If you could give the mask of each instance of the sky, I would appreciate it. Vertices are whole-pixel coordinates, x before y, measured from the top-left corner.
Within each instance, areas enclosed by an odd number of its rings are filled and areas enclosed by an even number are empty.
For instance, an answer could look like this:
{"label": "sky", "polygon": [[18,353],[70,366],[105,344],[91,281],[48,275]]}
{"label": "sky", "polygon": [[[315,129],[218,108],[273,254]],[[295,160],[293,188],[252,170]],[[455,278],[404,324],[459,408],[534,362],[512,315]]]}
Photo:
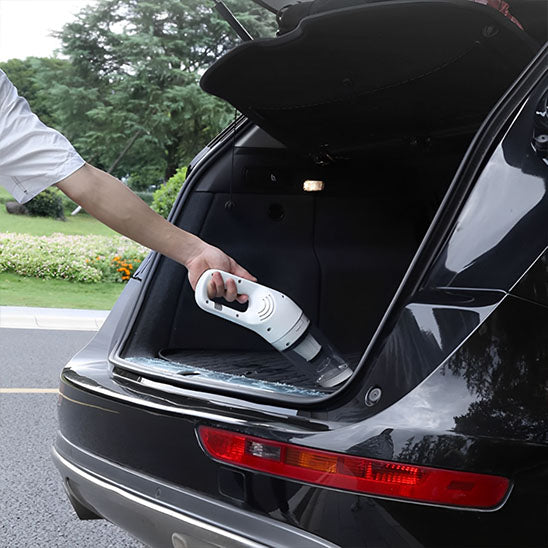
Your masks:
{"label": "sky", "polygon": [[54,55],[54,50],[60,47],[60,42],[49,35],[52,31],[60,30],[64,24],[73,20],[75,14],[87,5],[94,4],[99,0],[0,0],[0,62],[13,58],[23,59],[29,56],[47,57]]}

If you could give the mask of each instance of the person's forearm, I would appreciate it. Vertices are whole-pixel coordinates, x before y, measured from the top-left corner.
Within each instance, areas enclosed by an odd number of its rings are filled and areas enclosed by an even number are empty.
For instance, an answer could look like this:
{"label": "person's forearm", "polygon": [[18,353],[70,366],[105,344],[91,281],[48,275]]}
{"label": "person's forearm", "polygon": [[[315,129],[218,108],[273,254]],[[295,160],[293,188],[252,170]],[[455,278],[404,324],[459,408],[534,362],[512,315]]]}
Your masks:
{"label": "person's forearm", "polygon": [[[199,278],[207,269],[220,270],[255,281],[254,277],[223,251],[206,243],[196,236],[180,229],[168,222],[154,211],[129,189],[118,180],[102,171],[87,164],[57,184],[63,192],[96,218],[116,231],[182,264],[187,268],[189,282],[194,289]],[[242,303],[247,300],[247,296],[238,294],[235,281],[231,278],[225,284],[219,272],[214,272],[207,285],[209,298],[223,297],[229,301],[237,300]]]}
{"label": "person's forearm", "polygon": [[176,227],[152,210],[136,195],[118,180],[102,171],[86,164],[85,166],[57,185],[61,190],[93,216],[116,231],[185,265],[193,257],[198,253],[203,242],[195,236]]}

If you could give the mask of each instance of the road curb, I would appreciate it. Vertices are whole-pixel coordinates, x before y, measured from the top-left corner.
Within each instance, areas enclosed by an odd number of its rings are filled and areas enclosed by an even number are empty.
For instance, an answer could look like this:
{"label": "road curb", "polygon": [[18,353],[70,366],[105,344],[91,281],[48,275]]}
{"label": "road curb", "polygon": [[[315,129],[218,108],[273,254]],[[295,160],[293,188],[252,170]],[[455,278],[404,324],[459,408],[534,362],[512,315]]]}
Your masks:
{"label": "road curb", "polygon": [[97,331],[102,325],[109,314],[108,310],[57,309],[51,308],[17,307],[0,306],[0,328],[31,329],[60,330]]}

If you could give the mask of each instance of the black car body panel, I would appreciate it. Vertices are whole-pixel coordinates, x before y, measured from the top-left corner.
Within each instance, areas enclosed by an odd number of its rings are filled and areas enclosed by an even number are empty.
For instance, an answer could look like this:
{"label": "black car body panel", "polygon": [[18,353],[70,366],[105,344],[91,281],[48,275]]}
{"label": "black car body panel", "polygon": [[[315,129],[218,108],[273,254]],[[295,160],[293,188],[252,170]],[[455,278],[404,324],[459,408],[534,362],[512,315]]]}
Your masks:
{"label": "black car body panel", "polygon": [[[548,503],[547,489],[548,425],[546,402],[548,340],[543,336],[548,326],[548,308],[510,297],[459,351],[418,387],[392,407],[370,419],[339,416],[339,408],[326,412],[300,412],[278,420],[266,409],[238,409],[226,400],[200,406],[187,395],[165,394],[161,397],[113,380],[101,367],[89,365],[65,371],[59,411],[61,433],[75,446],[134,471],[144,473],[167,485],[182,486],[249,511],[294,525],[341,546],[378,546],[380,542],[401,546],[540,546],[546,544],[545,514]],[[472,470],[512,477],[514,488],[504,507],[493,513],[467,512],[379,500],[352,494],[332,491],[219,465],[205,456],[196,439],[195,429],[198,424],[208,424],[308,446],[356,455],[454,469]],[[82,389],[92,379],[102,387],[103,396]],[[485,361],[496,357],[486,377]],[[130,483],[124,486],[131,491],[137,487]],[[129,398],[122,404],[119,395]],[[516,518],[523,527],[515,528]],[[336,522],[328,517],[335,512]]]}
{"label": "black car body panel", "polygon": [[[169,218],[179,226],[194,229],[263,268],[269,265],[267,252],[254,256],[246,246],[246,228],[252,243],[260,218],[241,214],[256,205],[283,204],[286,219],[270,219],[263,248],[273,255],[284,250],[312,281],[308,286],[281,263],[265,271],[266,280],[296,293],[313,318],[345,347],[365,350],[353,377],[338,390],[313,397],[272,394],[235,384],[167,374],[128,362],[132,352],[153,360],[156,349],[192,340],[216,353],[227,347],[261,350],[260,343],[197,314],[182,267],[152,253],[125,289],[98,335],[63,369],[59,402],[59,434],[53,454],[70,496],[81,515],[106,517],[153,546],[386,546],[547,546],[548,497],[548,203],[546,194],[548,171],[545,154],[534,143],[539,107],[548,87],[545,48],[497,104],[472,142],[445,196],[437,213],[420,217],[429,223],[418,231],[423,242],[397,246],[408,237],[405,223],[388,238],[378,229],[371,256],[398,263],[393,279],[374,278],[356,310],[329,317],[329,310],[347,293],[351,277],[339,288],[325,292],[345,271],[364,267],[354,256],[338,259],[336,235],[358,231],[347,190],[356,189],[353,163],[348,171],[295,159],[299,155],[263,135],[258,141],[253,123],[243,120],[201,154]],[[197,433],[201,425],[334,453],[509,478],[511,488],[498,506],[481,510],[439,506],[324,487],[216,462],[205,452]],[[469,134],[396,149],[406,169],[415,161],[436,175],[436,160],[447,163],[439,173],[450,176],[473,136]],[[342,185],[322,200],[302,194],[302,177],[314,172]],[[389,164],[384,141],[370,158],[373,175],[385,173],[385,181],[400,181],[404,170]],[[333,204],[350,204],[346,215],[332,232],[326,222],[321,237],[310,227]],[[395,225],[407,199],[411,193],[393,196]],[[379,212],[390,195],[360,191],[357,196],[378,201]],[[236,166],[229,192],[223,175],[231,164]],[[214,326],[220,337],[208,347],[205,333]],[[377,256],[374,252],[396,240],[396,247]],[[357,238],[347,243],[358,254],[362,242]],[[285,250],[283,235],[297,243]],[[234,198],[236,209],[224,206]],[[362,313],[370,303],[371,317]],[[456,154],[446,152],[458,143]],[[278,186],[272,192],[272,174]]]}

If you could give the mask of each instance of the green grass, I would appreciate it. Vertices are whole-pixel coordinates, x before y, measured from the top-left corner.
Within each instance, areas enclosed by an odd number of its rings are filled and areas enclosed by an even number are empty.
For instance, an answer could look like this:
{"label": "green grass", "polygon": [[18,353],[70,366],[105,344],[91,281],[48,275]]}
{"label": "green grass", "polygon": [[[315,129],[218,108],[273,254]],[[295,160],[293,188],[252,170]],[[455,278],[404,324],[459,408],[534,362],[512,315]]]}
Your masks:
{"label": "green grass", "polygon": [[4,203],[7,201],[12,201],[14,200],[10,193],[5,189],[2,187],[0,187],[0,203]]}
{"label": "green grass", "polygon": [[76,308],[106,310],[111,309],[126,284],[110,283],[87,284],[58,280],[46,280],[19,276],[14,273],[0,273],[0,305],[9,306],[26,306],[56,308]]}
{"label": "green grass", "polygon": [[[111,308],[123,289],[125,284],[109,283],[87,284],[56,280],[47,280],[21,276],[11,273],[1,272],[0,277],[0,305],[9,306],[26,306],[56,308],[77,308],[107,310]],[[64,222],[48,218],[12,215],[8,214],[5,208],[4,202],[14,200],[6,190],[0,187],[0,232],[20,233],[34,235],[50,235],[54,233],[73,234],[85,234],[112,236],[116,233],[86,213],[80,213],[73,217],[70,216],[70,208],[65,213],[68,219]]]}
{"label": "green grass", "polygon": [[66,221],[60,221],[44,217],[37,217],[14,215],[8,214],[5,208],[5,202],[13,199],[9,193],[4,189],[0,187],[0,232],[24,233],[34,235],[50,235],[57,232],[65,234],[79,234],[83,235],[88,234],[111,236],[117,234],[115,232],[86,213],[80,212],[75,217],[70,216],[70,211],[64,213],[68,216]]}

